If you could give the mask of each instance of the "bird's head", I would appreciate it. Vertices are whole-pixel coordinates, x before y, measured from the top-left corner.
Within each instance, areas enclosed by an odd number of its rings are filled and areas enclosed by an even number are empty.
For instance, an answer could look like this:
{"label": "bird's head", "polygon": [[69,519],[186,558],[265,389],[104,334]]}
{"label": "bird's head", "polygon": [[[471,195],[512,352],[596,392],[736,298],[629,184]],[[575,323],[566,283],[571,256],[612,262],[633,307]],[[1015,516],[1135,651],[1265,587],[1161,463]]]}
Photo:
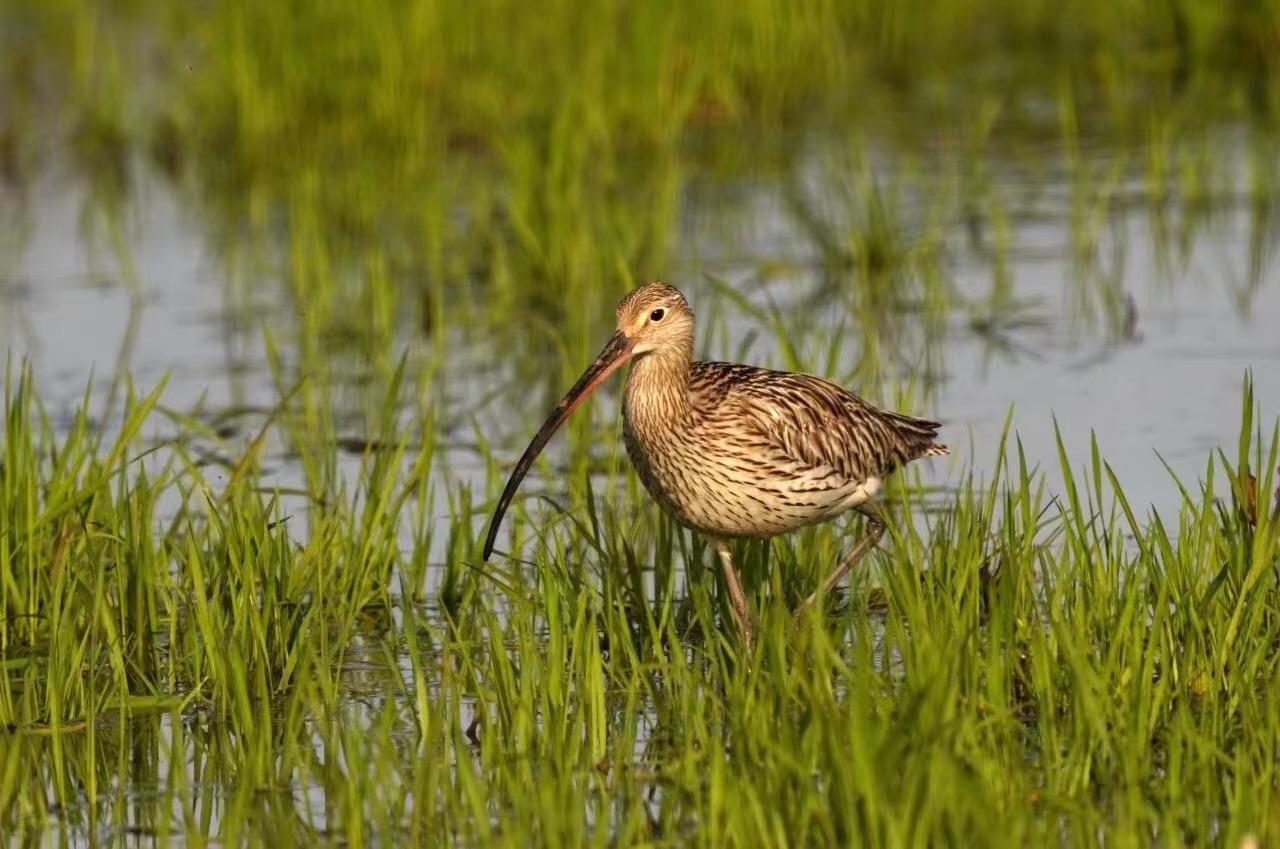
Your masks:
{"label": "bird's head", "polygon": [[640,356],[653,352],[691,352],[694,334],[694,314],[686,299],[676,288],[662,282],[653,282],[635,289],[620,301],[616,309],[617,331],[626,341],[630,351],[629,356]]}

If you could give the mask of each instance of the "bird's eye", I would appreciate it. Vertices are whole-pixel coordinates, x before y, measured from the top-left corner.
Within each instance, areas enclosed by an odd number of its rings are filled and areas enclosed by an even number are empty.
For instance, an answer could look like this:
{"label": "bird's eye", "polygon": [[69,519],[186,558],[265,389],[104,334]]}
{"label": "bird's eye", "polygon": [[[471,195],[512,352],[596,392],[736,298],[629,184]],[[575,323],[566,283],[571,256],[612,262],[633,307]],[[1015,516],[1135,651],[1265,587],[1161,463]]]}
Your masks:
{"label": "bird's eye", "polygon": [[659,308],[652,311],[650,316],[650,320],[655,322],[660,321],[664,317],[665,313],[664,309]]}

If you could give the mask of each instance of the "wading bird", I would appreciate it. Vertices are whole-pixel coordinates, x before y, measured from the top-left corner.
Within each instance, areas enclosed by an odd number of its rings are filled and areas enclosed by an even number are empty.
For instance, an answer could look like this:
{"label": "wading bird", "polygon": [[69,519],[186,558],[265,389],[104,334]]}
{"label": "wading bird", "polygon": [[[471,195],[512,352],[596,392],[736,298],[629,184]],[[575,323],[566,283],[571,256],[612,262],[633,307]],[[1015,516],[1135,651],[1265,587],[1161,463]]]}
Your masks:
{"label": "wading bird", "polygon": [[936,441],[939,423],[879,409],[849,391],[819,377],[722,362],[694,362],[695,317],[680,291],[664,283],[651,283],[633,290],[616,306],[617,331],[541,427],[514,468],[492,518],[483,552],[486,560],[491,555],[501,520],[529,467],[558,428],[598,385],[628,360],[633,362],[623,399],[624,438],[627,451],[648,493],[679,523],[703,535],[718,554],[741,636],[749,647],[754,640],[754,630],[728,541],[735,538],[765,539],[833,518],[852,509],[866,517],[868,530],[797,614],[830,589],[881,540],[886,525],[871,500],[885,479],[899,467],[921,457],[948,454],[948,447]]}

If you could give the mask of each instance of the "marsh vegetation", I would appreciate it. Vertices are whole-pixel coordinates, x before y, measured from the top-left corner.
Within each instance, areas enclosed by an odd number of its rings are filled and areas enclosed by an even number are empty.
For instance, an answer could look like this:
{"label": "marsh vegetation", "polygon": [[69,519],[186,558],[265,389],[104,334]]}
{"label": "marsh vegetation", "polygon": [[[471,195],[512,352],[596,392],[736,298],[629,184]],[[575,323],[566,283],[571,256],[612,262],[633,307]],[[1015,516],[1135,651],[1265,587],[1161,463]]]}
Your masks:
{"label": "marsh vegetation", "polygon": [[[1280,145],[1280,7],[1273,3],[829,3],[209,3],[7,0],[0,8],[0,334],[6,353],[0,477],[0,835],[19,845],[1039,845],[1227,845],[1280,839],[1278,500]],[[509,514],[494,563],[478,556],[487,516],[518,449],[606,337],[618,295],[653,277],[680,284],[699,314],[699,355],[821,373],[887,405],[942,418],[957,459],[903,476],[884,496],[891,536],[821,620],[791,632],[788,617],[859,530],[832,524],[736,552],[761,623],[757,648],[741,652],[709,552],[651,505],[628,468],[609,396],[571,420]]]}

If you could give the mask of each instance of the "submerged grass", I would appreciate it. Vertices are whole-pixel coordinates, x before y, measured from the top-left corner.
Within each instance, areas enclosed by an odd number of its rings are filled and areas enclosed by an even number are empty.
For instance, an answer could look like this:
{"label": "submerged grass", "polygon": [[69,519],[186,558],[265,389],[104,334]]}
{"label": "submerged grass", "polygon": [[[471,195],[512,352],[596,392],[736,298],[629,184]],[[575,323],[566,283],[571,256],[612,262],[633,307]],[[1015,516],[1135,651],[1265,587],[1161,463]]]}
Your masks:
{"label": "submerged grass", "polygon": [[[1238,447],[1208,460],[1201,481],[1184,482],[1176,515],[1145,514],[1129,501],[1096,447],[1082,463],[1061,453],[1062,492],[1050,494],[1011,434],[986,480],[966,472],[936,510],[922,513],[916,489],[901,484],[888,497],[893,536],[837,607],[792,629],[788,612],[837,556],[842,534],[826,526],[741,552],[761,625],[757,650],[743,655],[705,552],[642,500],[634,485],[601,487],[622,468],[614,450],[605,477],[567,477],[568,503],[529,526],[518,509],[510,517],[521,558],[482,565],[465,544],[453,550],[462,572],[447,608],[419,602],[429,576],[411,560],[428,530],[413,502],[441,495],[424,479],[433,446],[410,449],[396,435],[396,404],[385,405],[381,448],[370,448],[350,491],[321,469],[301,498],[264,487],[256,439],[218,476],[197,460],[196,442],[212,438],[196,419],[163,411],[161,389],[131,396],[109,436],[82,412],[63,434],[51,429],[24,369],[9,369],[0,495],[0,553],[5,563],[0,626],[0,832],[29,840],[50,831],[89,841],[128,834],[272,845],[282,842],[702,845],[1136,843],[1237,845],[1246,834],[1280,839],[1277,762],[1280,714],[1271,695],[1280,659],[1277,517],[1269,487],[1250,486],[1248,470],[1275,468],[1280,435],[1260,421],[1246,384]],[[284,393],[275,422],[297,446],[323,443],[325,426],[308,424],[301,395]],[[398,376],[387,382],[388,399],[402,395]],[[450,532],[473,540],[471,520]]]}

